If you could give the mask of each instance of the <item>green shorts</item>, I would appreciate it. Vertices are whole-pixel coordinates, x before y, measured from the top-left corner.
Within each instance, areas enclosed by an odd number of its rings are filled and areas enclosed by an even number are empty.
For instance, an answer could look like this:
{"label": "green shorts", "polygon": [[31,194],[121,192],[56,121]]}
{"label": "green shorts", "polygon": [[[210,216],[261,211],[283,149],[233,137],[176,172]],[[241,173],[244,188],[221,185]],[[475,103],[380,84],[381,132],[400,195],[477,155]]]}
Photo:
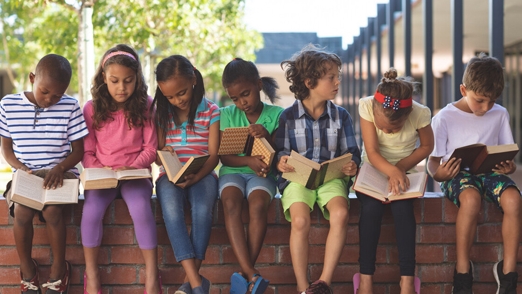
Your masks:
{"label": "green shorts", "polygon": [[329,213],[325,206],[334,197],[340,196],[346,199],[349,205],[348,192],[349,177],[342,179],[335,179],[325,183],[314,190],[308,189],[302,185],[297,183],[291,182],[286,186],[281,197],[281,200],[286,220],[290,222],[291,220],[289,208],[293,204],[299,202],[305,203],[310,207],[310,211],[312,211],[315,203],[317,203],[322,212],[325,219],[329,220]]}

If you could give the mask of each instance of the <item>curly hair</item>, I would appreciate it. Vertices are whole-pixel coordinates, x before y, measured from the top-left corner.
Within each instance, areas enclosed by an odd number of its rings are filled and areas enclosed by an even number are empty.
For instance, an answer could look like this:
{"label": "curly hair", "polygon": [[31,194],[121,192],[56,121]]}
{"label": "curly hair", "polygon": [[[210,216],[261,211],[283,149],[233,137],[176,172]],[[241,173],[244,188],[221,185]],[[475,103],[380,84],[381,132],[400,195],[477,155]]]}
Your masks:
{"label": "curly hair", "polygon": [[478,56],[474,57],[468,62],[463,75],[462,83],[465,85],[466,89],[487,97],[491,99],[497,99],[502,94],[504,87],[504,74],[502,65],[496,58],[488,56],[484,53],[480,53]]}
{"label": "curly hair", "polygon": [[280,98],[277,94],[277,90],[279,87],[275,79],[271,77],[261,77],[257,68],[253,62],[244,60],[240,58],[235,58],[231,61],[225,66],[222,76],[222,84],[224,88],[228,88],[231,85],[237,82],[242,81],[246,81],[256,84],[260,79],[262,83],[262,90],[272,103],[273,103]]}
{"label": "curly hair", "polygon": [[[138,55],[130,46],[123,44],[119,44],[106,51],[101,60],[93,79],[91,90],[94,110],[93,119],[93,128],[100,129],[108,120],[114,120],[111,113],[118,110],[118,105],[109,93],[107,85],[104,81],[103,73],[113,64],[121,65],[132,69],[136,74],[136,85],[134,91],[123,105],[123,109],[129,128],[136,127],[140,127],[144,125],[145,121],[149,120],[147,109],[147,101],[148,99],[147,88]],[[111,56],[107,59],[106,58],[109,54],[118,51],[124,51],[134,56],[134,59],[124,54],[119,54]]]}
{"label": "curly hair", "polygon": [[[383,95],[392,97],[399,100],[411,98],[413,93],[417,91],[417,87],[419,83],[415,82],[412,77],[399,77],[395,68],[391,68],[384,73],[383,77],[377,87],[377,91]],[[391,108],[383,108],[383,104],[373,99],[372,106],[375,111],[375,107],[380,107],[383,114],[392,122],[399,120],[409,115],[412,110],[412,106],[404,108],[400,108],[396,111]]]}
{"label": "curly hair", "polygon": [[[196,78],[196,83],[194,86],[192,93],[192,97],[190,101],[190,106],[188,120],[188,126],[193,127],[194,122],[198,105],[202,102],[205,92],[203,78],[199,70],[197,70],[187,58],[181,55],[173,55],[164,59],[158,64],[155,72],[157,82],[164,82],[176,76],[180,76],[189,79]],[[167,133],[171,119],[176,115],[174,107],[163,94],[159,87],[157,87],[152,105],[156,108],[154,119],[157,127],[165,133]]]}
{"label": "curly hair", "polygon": [[318,80],[325,75],[332,64],[336,66],[340,71],[342,63],[340,58],[336,54],[327,52],[311,44],[309,44],[291,58],[291,59],[281,62],[281,67],[285,72],[286,80],[291,83],[290,90],[294,95],[296,99],[303,100],[310,96],[310,90],[307,86],[307,80],[309,81],[308,86],[313,89],[317,84]]}

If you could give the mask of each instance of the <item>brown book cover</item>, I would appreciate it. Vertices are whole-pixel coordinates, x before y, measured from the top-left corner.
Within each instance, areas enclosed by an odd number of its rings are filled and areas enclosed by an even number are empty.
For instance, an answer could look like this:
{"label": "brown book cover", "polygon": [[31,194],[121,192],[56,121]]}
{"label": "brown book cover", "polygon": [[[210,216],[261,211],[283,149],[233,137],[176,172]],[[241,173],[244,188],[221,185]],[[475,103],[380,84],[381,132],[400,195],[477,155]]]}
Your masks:
{"label": "brown book cover", "polygon": [[204,164],[208,159],[210,155],[206,155],[194,156],[190,157],[188,161],[184,164],[181,163],[176,153],[172,153],[168,151],[164,151],[158,150],[157,152],[160,159],[170,181],[176,184],[184,182],[187,175],[193,174],[200,170]]}
{"label": "brown book cover", "polygon": [[43,186],[44,179],[21,170],[17,170],[13,175],[13,178],[8,200],[15,202],[40,211],[48,204],[69,204],[78,202],[79,186],[79,179],[64,179],[61,187],[54,189],[44,189]]}
{"label": "brown book cover", "polygon": [[468,145],[455,149],[450,158],[458,158],[462,159],[461,164],[461,169],[467,169],[473,174],[477,174],[489,172],[499,163],[508,160],[513,160],[519,150],[518,145],[516,144],[511,144],[488,146],[478,143],[476,144]]}
{"label": "brown book cover", "polygon": [[220,145],[218,152],[218,155],[231,155],[244,154],[248,156],[263,155],[264,157],[263,161],[270,167],[275,156],[275,151],[266,138],[255,138],[249,135],[248,127],[234,127],[232,128],[226,128],[223,132]]}
{"label": "brown book cover", "polygon": [[292,150],[287,162],[290,165],[294,167],[294,172],[286,172],[282,174],[282,177],[292,182],[296,182],[304,186],[309,189],[316,189],[323,184],[333,179],[342,178],[346,177],[341,168],[352,160],[352,154],[348,153],[327,161],[325,161],[320,164]]}
{"label": "brown book cover", "polygon": [[128,180],[144,178],[152,178],[151,172],[147,169],[132,169],[119,171],[117,172],[113,170],[106,168],[85,168],[80,175],[80,180],[85,190],[99,189],[103,189],[116,188],[119,180]]}
{"label": "brown book cover", "polygon": [[383,202],[387,202],[406,199],[423,197],[426,188],[427,178],[427,173],[422,172],[407,174],[407,176],[410,182],[410,188],[398,195],[393,195],[389,193],[388,177],[379,171],[369,163],[364,163],[360,169],[353,187],[354,190],[379,200]]}

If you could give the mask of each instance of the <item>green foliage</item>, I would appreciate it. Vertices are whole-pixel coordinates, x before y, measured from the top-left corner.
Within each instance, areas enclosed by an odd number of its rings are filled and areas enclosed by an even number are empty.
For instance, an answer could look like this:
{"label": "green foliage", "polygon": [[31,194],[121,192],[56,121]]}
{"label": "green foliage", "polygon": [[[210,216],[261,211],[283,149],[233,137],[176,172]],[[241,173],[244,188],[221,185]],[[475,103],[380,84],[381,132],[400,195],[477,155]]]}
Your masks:
{"label": "green foliage", "polygon": [[[151,56],[154,66],[163,58],[173,54],[185,55],[202,73],[205,78],[207,91],[215,91],[222,92],[220,80],[224,65],[237,56],[250,60],[255,60],[255,50],[262,46],[262,38],[259,33],[247,29],[243,21],[244,0],[96,0],[94,4],[93,18],[96,64],[107,49],[119,43],[126,43],[135,48],[142,58]],[[37,60],[46,53],[52,52],[66,56],[77,70],[79,16],[84,0],[50,1],[32,1],[0,0],[1,17],[4,21],[11,20],[14,26],[4,30],[4,34],[14,40],[9,43],[11,56],[7,62],[20,65],[18,75],[25,75],[34,68]],[[77,90],[77,77],[73,76],[76,80],[71,82],[71,88]],[[15,32],[19,32],[20,38],[15,38]]]}

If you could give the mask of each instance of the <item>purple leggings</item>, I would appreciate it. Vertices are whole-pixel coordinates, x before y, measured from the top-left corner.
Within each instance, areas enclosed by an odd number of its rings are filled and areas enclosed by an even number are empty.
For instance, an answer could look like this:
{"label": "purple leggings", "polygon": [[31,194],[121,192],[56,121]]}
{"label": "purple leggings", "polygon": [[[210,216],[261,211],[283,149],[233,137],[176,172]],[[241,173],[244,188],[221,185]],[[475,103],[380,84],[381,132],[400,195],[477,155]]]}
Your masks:
{"label": "purple leggings", "polygon": [[136,238],[140,249],[153,249],[157,247],[157,233],[155,219],[151,207],[150,201],[152,193],[152,182],[148,179],[137,179],[135,180],[120,181],[117,188],[110,189],[88,190],[84,192],[85,198],[81,223],[81,234],[83,246],[91,248],[100,246],[103,234],[103,220],[105,212],[110,204],[117,196],[120,193],[128,208],[134,225]]}

